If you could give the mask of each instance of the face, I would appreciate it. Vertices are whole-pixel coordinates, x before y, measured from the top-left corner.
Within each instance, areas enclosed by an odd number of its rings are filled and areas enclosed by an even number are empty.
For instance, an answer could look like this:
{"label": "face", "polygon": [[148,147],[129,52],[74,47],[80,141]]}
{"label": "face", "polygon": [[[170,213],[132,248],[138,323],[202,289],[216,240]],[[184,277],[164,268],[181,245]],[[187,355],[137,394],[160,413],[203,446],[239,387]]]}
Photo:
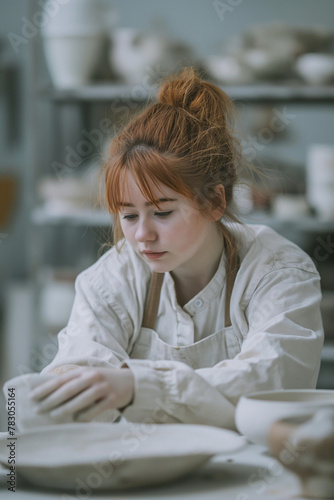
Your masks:
{"label": "face", "polygon": [[153,271],[162,272],[172,271],[176,274],[183,271],[197,273],[205,263],[208,247],[214,234],[216,238],[217,229],[213,219],[201,214],[194,202],[161,184],[158,189],[151,184],[152,191],[159,202],[160,209],[150,204],[140,191],[132,176],[128,175],[126,179],[128,188],[125,192],[126,199],[122,200],[122,205],[119,212],[121,227],[126,238],[141,258],[150,266]]}

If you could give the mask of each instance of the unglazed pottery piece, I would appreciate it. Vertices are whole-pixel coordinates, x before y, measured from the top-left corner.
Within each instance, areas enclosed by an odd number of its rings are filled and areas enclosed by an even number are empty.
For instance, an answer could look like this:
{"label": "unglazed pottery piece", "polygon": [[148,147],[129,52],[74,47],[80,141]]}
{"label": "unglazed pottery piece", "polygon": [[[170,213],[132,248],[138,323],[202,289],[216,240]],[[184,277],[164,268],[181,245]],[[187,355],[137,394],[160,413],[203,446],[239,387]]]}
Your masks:
{"label": "unglazed pottery piece", "polygon": [[[15,397],[16,417],[15,415],[17,431],[25,431],[43,426],[48,426],[58,424],[63,424],[72,423],[76,420],[71,415],[64,417],[52,417],[49,412],[43,413],[39,413],[37,403],[30,398],[30,391],[39,385],[58,375],[45,374],[41,375],[37,373],[28,373],[11,379],[6,382],[3,387],[3,392],[6,399],[9,389],[14,389]],[[94,419],[95,421],[112,423],[120,414],[118,410],[106,410]]]}
{"label": "unglazed pottery piece", "polygon": [[158,84],[162,76],[167,75],[184,66],[194,66],[196,63],[196,57],[191,48],[183,42],[170,39],[162,35],[141,32],[136,29],[130,28],[118,28],[112,33],[109,57],[110,65],[113,71],[122,78],[125,83],[131,85],[139,85],[144,89],[148,86]]}
{"label": "unglazed pottery piece", "polygon": [[310,54],[305,54],[300,57],[299,58],[296,63],[296,67],[297,71],[303,79],[307,82],[311,84],[318,85],[324,85],[332,83],[334,80],[334,55],[325,53],[308,53]]}
{"label": "unglazed pottery piece", "polygon": [[314,498],[333,498],[334,490],[334,408],[332,409],[320,410],[315,413],[313,417],[307,418],[294,417],[277,421],[270,428],[268,441],[270,453],[288,469],[299,477],[303,495]]}
{"label": "unglazed pottery piece", "polygon": [[51,79],[54,86],[59,89],[74,89],[82,86],[88,84],[95,69],[102,47],[102,38],[100,34],[84,34],[80,35],[44,35],[43,42],[45,56]]}
{"label": "unglazed pottery piece", "polygon": [[80,0],[62,1],[56,3],[52,0],[47,0],[43,6],[44,14],[48,21],[41,27],[42,40],[46,62],[53,85],[60,89],[68,88],[72,89],[87,84],[93,76],[98,64],[103,45],[105,27],[105,18],[109,16],[105,3],[101,1]]}
{"label": "unglazed pottery piece", "polygon": [[[18,450],[16,468],[18,474],[32,484],[44,487],[75,490],[78,494],[85,488],[91,490],[120,489],[158,484],[178,478],[202,465],[216,454],[235,452],[244,447],[246,440],[234,432],[213,427],[200,425],[172,424],[138,424],[120,423],[116,424],[102,423],[75,423],[56,426],[49,426],[17,435],[16,446]],[[5,434],[0,437],[0,463],[7,467],[8,449],[8,438]]]}
{"label": "unglazed pottery piece", "polygon": [[334,390],[304,390],[288,390],[266,391],[254,393],[241,397],[236,408],[236,423],[237,429],[251,441],[257,444],[264,446],[268,446],[268,440],[269,430],[272,424],[279,419],[296,416],[310,416],[320,409],[334,408]]}

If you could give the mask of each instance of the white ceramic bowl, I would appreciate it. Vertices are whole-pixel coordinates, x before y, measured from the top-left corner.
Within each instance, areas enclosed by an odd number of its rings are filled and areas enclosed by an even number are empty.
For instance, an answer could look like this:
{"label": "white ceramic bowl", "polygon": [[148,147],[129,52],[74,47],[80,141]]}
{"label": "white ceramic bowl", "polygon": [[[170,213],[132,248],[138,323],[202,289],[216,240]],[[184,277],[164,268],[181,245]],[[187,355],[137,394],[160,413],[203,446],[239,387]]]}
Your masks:
{"label": "white ceramic bowl", "polygon": [[273,197],[272,204],[272,209],[274,214],[285,219],[297,219],[302,216],[309,215],[309,206],[306,198],[304,195],[286,194],[279,194]]}
{"label": "white ceramic bowl", "polygon": [[317,410],[330,407],[334,409],[334,390],[280,390],[276,391],[266,391],[254,393],[241,397],[237,405],[235,418],[237,429],[251,441],[259,445],[268,446],[267,439],[271,425],[275,422],[281,419],[296,416],[302,416],[313,415]]}
{"label": "white ceramic bowl", "polygon": [[259,49],[250,49],[245,51],[240,57],[241,62],[252,74],[257,79],[265,79],[280,78],[290,72],[292,68],[293,60],[292,58],[278,52],[269,50]]}
{"label": "white ceramic bowl", "polygon": [[207,56],[204,61],[204,65],[208,73],[215,79],[220,82],[227,84],[240,84],[252,82],[254,79],[252,73],[240,64],[236,58],[232,56]]}
{"label": "white ceramic bowl", "polygon": [[319,85],[328,84],[334,81],[334,55],[330,54],[311,53],[300,56],[296,63],[296,69],[300,76],[310,84]]}

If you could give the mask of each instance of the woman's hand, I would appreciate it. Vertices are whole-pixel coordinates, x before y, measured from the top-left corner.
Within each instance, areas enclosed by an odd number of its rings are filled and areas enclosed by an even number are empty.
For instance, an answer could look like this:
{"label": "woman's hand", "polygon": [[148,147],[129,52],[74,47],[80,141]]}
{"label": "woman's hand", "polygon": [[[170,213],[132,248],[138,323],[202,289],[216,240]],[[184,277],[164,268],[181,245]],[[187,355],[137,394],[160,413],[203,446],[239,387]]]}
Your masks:
{"label": "woman's hand", "polygon": [[89,421],[105,410],[108,409],[121,409],[128,405],[133,400],[134,394],[134,378],[130,369],[126,368],[108,368],[78,367],[54,378],[40,385],[31,392],[31,398],[39,404],[38,412],[49,412],[52,417],[64,417],[69,415],[73,415],[77,421]]}

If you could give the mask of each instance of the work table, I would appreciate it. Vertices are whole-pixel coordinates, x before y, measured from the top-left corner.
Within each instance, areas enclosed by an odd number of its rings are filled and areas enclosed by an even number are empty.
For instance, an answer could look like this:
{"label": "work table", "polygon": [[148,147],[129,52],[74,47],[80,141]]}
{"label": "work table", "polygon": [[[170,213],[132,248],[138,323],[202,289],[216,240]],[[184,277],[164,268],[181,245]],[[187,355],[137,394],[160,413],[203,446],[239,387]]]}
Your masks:
{"label": "work table", "polygon": [[7,490],[6,477],[7,471],[0,466],[0,492],[1,500],[7,500],[15,498],[15,500],[68,500],[79,498],[124,500],[147,499],[182,500],[180,499],[218,500],[307,500],[300,493],[299,481],[293,474],[289,472],[277,461],[269,456],[265,448],[250,444],[238,452],[216,456],[199,469],[181,479],[155,487],[132,490],[126,490],[94,492],[87,486],[86,491],[69,492],[41,489],[33,486],[25,485],[17,478],[17,488],[13,497],[13,492]]}

